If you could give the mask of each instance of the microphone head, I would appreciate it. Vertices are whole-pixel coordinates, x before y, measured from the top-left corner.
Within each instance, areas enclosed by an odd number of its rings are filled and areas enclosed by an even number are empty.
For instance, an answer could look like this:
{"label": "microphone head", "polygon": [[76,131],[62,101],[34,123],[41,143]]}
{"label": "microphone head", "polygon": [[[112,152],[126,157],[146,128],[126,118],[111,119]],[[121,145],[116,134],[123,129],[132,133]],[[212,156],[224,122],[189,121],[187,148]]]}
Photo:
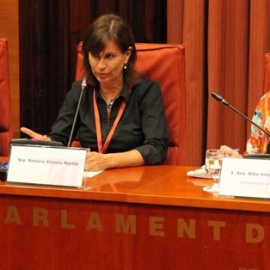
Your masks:
{"label": "microphone head", "polygon": [[211,96],[219,102],[221,102],[223,98],[219,93],[213,92],[212,91]]}
{"label": "microphone head", "polygon": [[84,76],[81,83],[81,87],[84,89],[87,85],[87,78],[88,77]]}
{"label": "microphone head", "polygon": [[211,95],[213,98],[219,102],[220,102],[226,105],[230,105],[229,104],[222,96],[222,95],[216,92],[212,92]]}

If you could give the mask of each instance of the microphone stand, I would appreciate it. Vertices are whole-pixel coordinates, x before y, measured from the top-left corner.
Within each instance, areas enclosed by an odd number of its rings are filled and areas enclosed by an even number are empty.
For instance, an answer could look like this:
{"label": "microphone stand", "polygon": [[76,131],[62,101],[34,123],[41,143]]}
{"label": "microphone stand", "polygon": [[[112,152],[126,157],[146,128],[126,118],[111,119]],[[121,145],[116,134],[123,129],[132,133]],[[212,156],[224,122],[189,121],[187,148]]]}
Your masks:
{"label": "microphone stand", "polygon": [[[228,107],[233,110],[240,115],[245,119],[251,123],[251,124],[255,126],[268,136],[268,138],[270,137],[270,133],[254,122],[241,112],[230,104],[219,94],[215,92],[212,92],[211,95],[214,99]],[[267,150],[267,154],[269,154],[270,152],[270,143],[268,143]]]}
{"label": "microphone stand", "polygon": [[73,122],[72,127],[69,138],[68,142],[67,147],[70,147],[73,135],[76,122],[78,115],[79,110],[82,97],[82,96],[84,92],[84,90],[87,84],[86,81],[87,81],[86,77],[84,77],[81,84],[81,90],[80,95],[77,106]]}

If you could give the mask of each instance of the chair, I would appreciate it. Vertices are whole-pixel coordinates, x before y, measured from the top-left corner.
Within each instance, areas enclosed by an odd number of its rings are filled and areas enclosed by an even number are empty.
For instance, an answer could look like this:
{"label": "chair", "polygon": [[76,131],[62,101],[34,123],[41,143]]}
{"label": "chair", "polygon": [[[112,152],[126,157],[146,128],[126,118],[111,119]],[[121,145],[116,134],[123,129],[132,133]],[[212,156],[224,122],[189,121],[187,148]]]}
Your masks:
{"label": "chair", "polygon": [[[183,45],[156,44],[136,43],[137,55],[136,69],[141,73],[146,75],[146,76],[159,82],[161,86],[167,120],[170,132],[170,140],[167,158],[164,164],[179,165],[185,164],[186,146],[185,147],[186,133],[185,129],[186,123],[186,97],[185,74],[185,49]],[[84,75],[84,70],[82,64],[83,57],[82,50],[82,42],[77,47],[77,60],[75,78],[77,80],[82,79]]]}
{"label": "chair", "polygon": [[10,90],[9,73],[8,50],[8,44],[6,38],[0,38],[0,98],[0,106],[1,110],[0,123],[0,151],[3,156],[9,156],[9,143],[13,136],[12,122],[11,111],[11,101]]}

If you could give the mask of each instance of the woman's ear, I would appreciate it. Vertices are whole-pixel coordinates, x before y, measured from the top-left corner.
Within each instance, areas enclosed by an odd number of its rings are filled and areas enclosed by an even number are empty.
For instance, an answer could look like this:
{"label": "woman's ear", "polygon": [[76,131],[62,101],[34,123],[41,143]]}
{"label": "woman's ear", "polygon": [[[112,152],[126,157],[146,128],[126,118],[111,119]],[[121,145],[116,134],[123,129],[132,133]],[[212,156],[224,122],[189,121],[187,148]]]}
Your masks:
{"label": "woman's ear", "polygon": [[129,59],[132,52],[132,47],[130,46],[126,51],[125,53],[127,57],[126,60],[127,63]]}

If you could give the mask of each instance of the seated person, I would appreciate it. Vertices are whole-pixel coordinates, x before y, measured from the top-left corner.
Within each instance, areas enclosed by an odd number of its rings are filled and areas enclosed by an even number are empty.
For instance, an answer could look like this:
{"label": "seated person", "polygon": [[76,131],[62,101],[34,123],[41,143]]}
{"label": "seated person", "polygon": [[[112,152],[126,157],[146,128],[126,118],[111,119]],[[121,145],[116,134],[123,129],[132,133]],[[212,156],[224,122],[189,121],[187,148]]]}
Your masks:
{"label": "seated person", "polygon": [[[112,14],[100,16],[90,27],[83,42],[84,64],[86,72],[87,84],[84,90],[74,131],[74,135],[79,134],[81,146],[91,150],[87,155],[85,169],[90,171],[121,167],[160,164],[166,159],[169,136],[164,110],[162,96],[159,84],[142,76],[135,71],[136,49],[133,35],[128,25],[119,17]],[[81,89],[81,81],[73,82],[71,90],[67,94],[56,120],[52,127],[51,132],[47,135],[42,135],[22,126],[21,131],[35,139],[58,141],[67,146],[69,139]]]}
{"label": "seated person", "polygon": [[[251,124],[251,133],[250,137],[247,142],[246,151],[244,154],[263,154],[267,153],[267,150],[269,142],[269,137],[262,131],[255,126]],[[255,123],[266,131],[270,132],[270,92],[268,92],[264,95],[263,95],[256,107],[252,120]],[[231,148],[225,145],[220,147],[222,151],[224,151],[228,156],[235,157],[242,157],[239,153]]]}

